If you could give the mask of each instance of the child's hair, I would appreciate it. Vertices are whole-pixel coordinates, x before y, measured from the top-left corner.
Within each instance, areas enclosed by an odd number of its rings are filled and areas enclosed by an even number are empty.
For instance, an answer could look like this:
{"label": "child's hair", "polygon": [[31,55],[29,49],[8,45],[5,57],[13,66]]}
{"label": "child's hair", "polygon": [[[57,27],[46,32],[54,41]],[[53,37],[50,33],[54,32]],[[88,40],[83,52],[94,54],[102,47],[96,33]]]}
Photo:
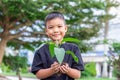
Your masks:
{"label": "child's hair", "polygon": [[45,27],[47,22],[47,21],[57,18],[63,19],[65,23],[65,19],[62,13],[58,12],[52,12],[48,14],[45,18]]}

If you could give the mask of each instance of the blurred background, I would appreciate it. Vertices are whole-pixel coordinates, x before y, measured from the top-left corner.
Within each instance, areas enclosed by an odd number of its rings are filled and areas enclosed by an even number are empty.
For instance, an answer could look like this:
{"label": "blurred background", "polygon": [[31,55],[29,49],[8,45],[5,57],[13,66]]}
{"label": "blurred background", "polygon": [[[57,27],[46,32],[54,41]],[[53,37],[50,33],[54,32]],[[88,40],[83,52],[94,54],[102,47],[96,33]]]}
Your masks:
{"label": "blurred background", "polygon": [[85,71],[82,72],[80,80],[96,80],[96,78],[99,80],[120,80],[120,63],[119,65],[120,59],[120,35],[119,37],[120,29],[120,1],[118,0],[0,0],[0,77],[1,79],[14,80],[12,79],[21,80],[33,80],[37,80],[35,76],[30,72],[33,58],[35,50],[43,43],[44,43],[50,39],[45,35],[44,30],[44,19],[47,14],[52,11],[58,11],[64,14],[68,28],[69,29],[65,37],[65,38],[69,37],[79,39],[80,41],[79,43],[75,43],[79,46],[84,63],[85,67]]}

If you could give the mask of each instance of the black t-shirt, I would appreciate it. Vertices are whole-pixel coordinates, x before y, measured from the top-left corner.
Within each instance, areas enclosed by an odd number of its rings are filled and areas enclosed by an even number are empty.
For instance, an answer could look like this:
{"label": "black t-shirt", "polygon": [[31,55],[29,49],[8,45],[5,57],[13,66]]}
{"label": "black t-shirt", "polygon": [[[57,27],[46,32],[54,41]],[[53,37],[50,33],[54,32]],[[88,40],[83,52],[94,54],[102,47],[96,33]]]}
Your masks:
{"label": "black t-shirt", "polygon": [[[32,73],[36,74],[38,70],[39,71],[41,69],[51,68],[49,67],[51,67],[51,63],[52,65],[56,60],[57,62],[57,58],[55,57],[52,58],[50,55],[49,49],[49,45],[48,44],[44,44],[46,45],[43,45],[40,49],[36,50],[34,57],[32,67],[32,71],[31,69]],[[78,70],[83,71],[84,69],[83,61],[78,47],[74,44],[72,43],[63,43],[60,47],[65,49],[65,51],[71,50],[70,51],[74,52],[74,53],[78,58],[78,63],[76,63],[70,54],[65,54],[63,61],[64,62],[68,63],[71,68],[74,68]],[[74,79],[70,77],[65,74],[62,74],[59,76],[55,74],[45,79],[40,79],[43,80],[74,80]]]}

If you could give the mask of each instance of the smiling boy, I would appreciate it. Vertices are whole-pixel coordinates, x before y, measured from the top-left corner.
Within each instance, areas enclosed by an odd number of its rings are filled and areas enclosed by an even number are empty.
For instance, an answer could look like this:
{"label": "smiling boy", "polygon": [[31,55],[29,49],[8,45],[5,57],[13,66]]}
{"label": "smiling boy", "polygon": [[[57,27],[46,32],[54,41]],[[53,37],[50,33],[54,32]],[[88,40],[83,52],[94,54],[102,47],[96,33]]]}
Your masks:
{"label": "smiling boy", "polygon": [[[56,57],[56,56],[52,58],[50,55],[49,46],[50,45],[46,44],[36,51],[35,54],[32,66],[32,73],[34,73],[37,77],[38,78],[42,80],[75,80],[76,78],[80,78],[81,74],[81,71],[84,70],[83,62],[80,54],[79,48],[75,44],[71,43],[62,43],[60,47],[65,49],[65,51],[69,50],[73,52],[74,52],[74,53],[78,58],[78,63],[76,63],[73,59],[71,55],[67,54],[65,54],[63,61],[63,62],[67,63],[64,65],[60,65],[57,60]],[[64,37],[67,31],[67,27],[68,28],[65,22],[64,16],[59,12],[52,12],[48,14],[45,19],[45,32],[48,37],[55,43],[60,44]],[[55,73],[58,73],[59,72],[63,73],[59,76]]]}

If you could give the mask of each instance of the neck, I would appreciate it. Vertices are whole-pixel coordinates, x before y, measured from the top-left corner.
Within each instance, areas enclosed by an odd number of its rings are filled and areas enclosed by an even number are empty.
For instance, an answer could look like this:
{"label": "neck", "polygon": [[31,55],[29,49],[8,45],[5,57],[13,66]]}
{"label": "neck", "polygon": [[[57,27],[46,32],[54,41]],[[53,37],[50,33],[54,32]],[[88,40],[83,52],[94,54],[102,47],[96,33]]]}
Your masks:
{"label": "neck", "polygon": [[54,40],[53,42],[58,45],[61,44],[62,40]]}

